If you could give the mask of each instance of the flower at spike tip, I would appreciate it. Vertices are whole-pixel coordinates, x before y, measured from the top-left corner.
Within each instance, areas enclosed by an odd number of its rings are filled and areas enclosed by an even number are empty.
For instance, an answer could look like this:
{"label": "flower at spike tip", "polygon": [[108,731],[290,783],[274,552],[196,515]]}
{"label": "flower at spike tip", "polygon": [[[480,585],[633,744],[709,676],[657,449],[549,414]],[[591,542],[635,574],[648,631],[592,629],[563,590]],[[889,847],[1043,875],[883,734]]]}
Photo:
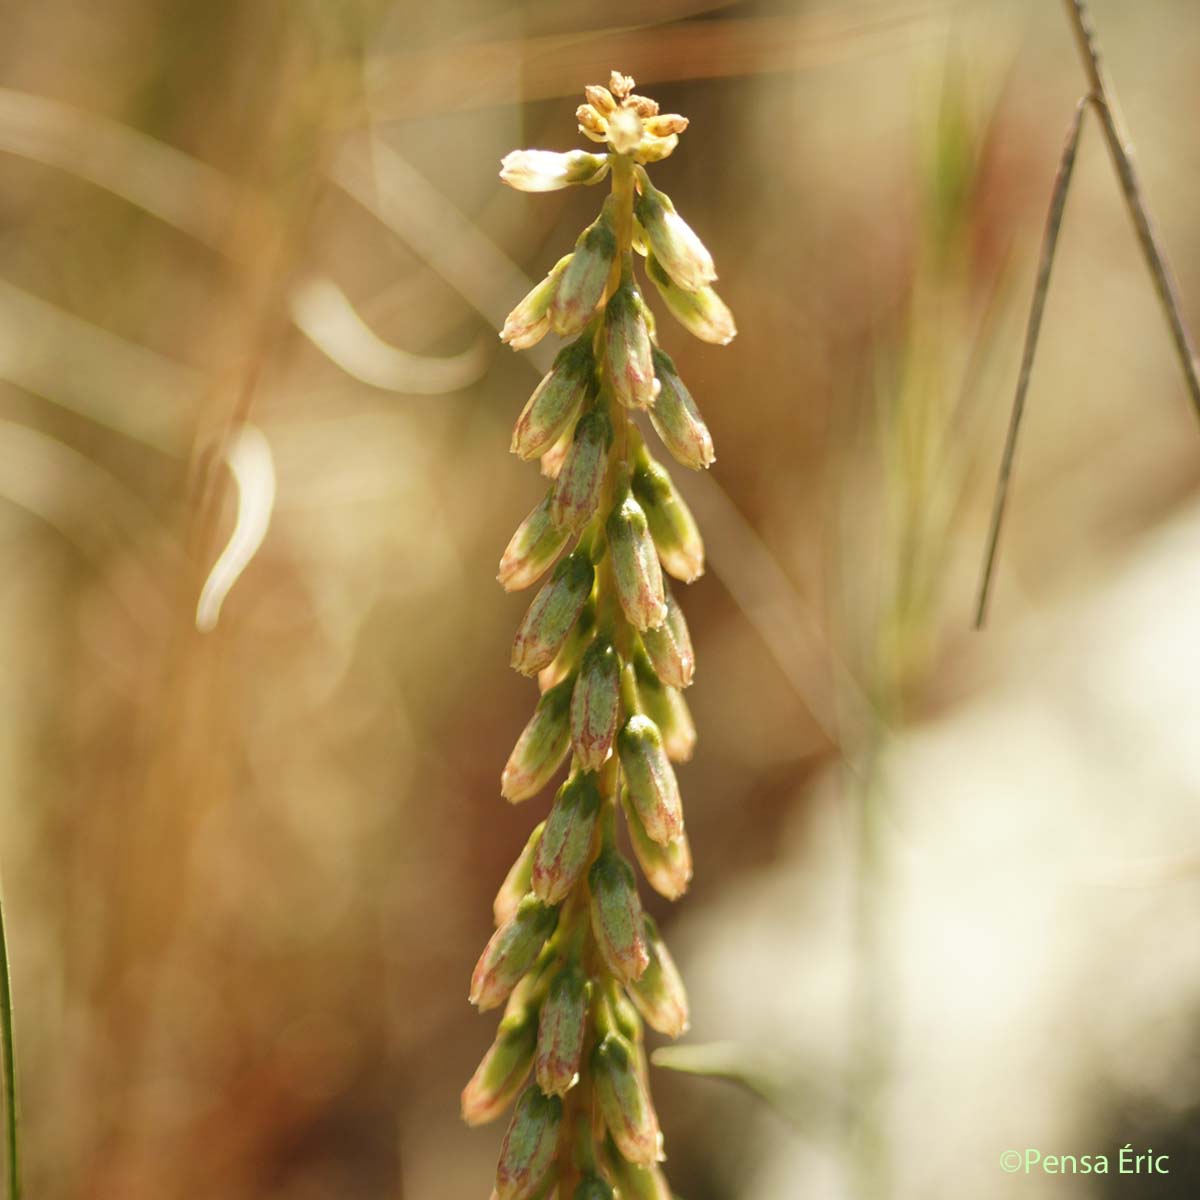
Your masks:
{"label": "flower at spike tip", "polygon": [[539,585],[519,624],[509,661],[518,674],[537,679],[539,694],[502,772],[501,793],[508,801],[537,803],[565,765],[565,776],[494,897],[494,929],[471,977],[470,1000],[481,1010],[505,1006],[496,1037],[462,1094],[463,1118],[475,1125],[513,1109],[495,1173],[495,1200],[671,1200],[662,1168],[663,1138],[650,1094],[643,1026],[675,1038],[688,1027],[684,983],[657,926],[643,910],[635,867],[618,848],[621,821],[643,880],[668,901],[684,895],[694,866],[675,766],[690,759],[698,735],[682,691],[694,682],[695,654],[684,613],[666,578],[688,584],[703,575],[704,549],[700,529],[666,469],[645,442],[634,418],[643,411],[669,456],[690,470],[714,463],[713,438],[675,362],[657,345],[657,323],[647,299],[657,296],[680,325],[704,342],[726,345],[736,332],[732,315],[711,286],[717,275],[711,255],[668,195],[651,184],[649,169],[676,150],[689,122],[634,91],[634,80],[614,71],[606,84],[589,84],[575,116],[592,149],[514,151],[502,160],[501,180],[515,189],[535,193],[612,181],[598,214],[508,315],[500,337],[519,351],[552,334],[567,339],[516,419],[510,448],[522,461],[540,462],[543,494],[513,535],[500,561],[498,579],[507,593]]}

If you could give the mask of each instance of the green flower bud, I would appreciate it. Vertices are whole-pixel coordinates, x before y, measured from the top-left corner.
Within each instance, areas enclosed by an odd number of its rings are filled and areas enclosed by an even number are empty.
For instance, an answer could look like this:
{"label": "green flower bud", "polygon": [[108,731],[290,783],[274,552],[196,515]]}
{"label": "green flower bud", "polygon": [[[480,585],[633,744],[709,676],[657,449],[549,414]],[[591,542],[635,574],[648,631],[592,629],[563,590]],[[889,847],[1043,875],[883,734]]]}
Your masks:
{"label": "green flower bud", "polygon": [[576,672],[583,654],[593,638],[595,627],[595,612],[593,602],[589,599],[559,652],[548,666],[540,670],[537,676],[540,690],[544,693],[570,675]]}
{"label": "green flower bud", "polygon": [[615,1193],[610,1185],[600,1177],[592,1173],[583,1178],[573,1193],[572,1200],[614,1200]]}
{"label": "green flower bud", "polygon": [[685,989],[677,968],[652,919],[647,915],[645,919],[645,934],[650,956],[649,965],[639,980],[630,985],[629,994],[645,1021],[658,1032],[676,1038],[687,1030],[689,1023],[688,1003]]}
{"label": "green flower bud", "polygon": [[594,571],[588,554],[577,550],[557,564],[548,582],[542,587],[525,615],[515,638],[511,656],[511,666],[523,675],[532,675],[551,663],[565,642],[589,597],[594,579]]}
{"label": "green flower bud", "polygon": [[611,196],[604,204],[601,214],[577,239],[573,256],[560,281],[549,310],[549,318],[552,329],[561,336],[573,336],[583,329],[593,315],[602,297],[617,251],[617,243],[613,222],[615,205]]}
{"label": "green flower bud", "polygon": [[548,192],[576,184],[595,184],[604,178],[610,168],[608,155],[599,155],[577,150],[561,153],[539,150],[517,150],[509,153],[502,161],[501,180],[516,190],[528,192]]}
{"label": "green flower bud", "polygon": [[639,650],[635,657],[634,663],[641,709],[658,727],[668,759],[672,762],[689,762],[696,746],[697,733],[690,711],[680,691],[662,682],[657,676],[647,655]]}
{"label": "green flower bud", "polygon": [[621,606],[630,624],[640,631],[655,628],[662,624],[667,615],[662,575],[658,555],[651,537],[645,512],[632,494],[627,492],[608,517],[606,528],[612,559],[612,571]]}
{"label": "green flower bud", "polygon": [[523,1087],[534,1062],[538,1031],[538,1012],[534,1010],[511,1014],[501,1021],[494,1041],[463,1091],[461,1098],[462,1117],[467,1124],[474,1126],[492,1121],[503,1112]]}
{"label": "green flower bud", "polygon": [[[616,1031],[635,1047],[640,1047],[644,1039],[642,1019],[636,1008],[629,999],[624,986],[617,985],[612,981],[609,998],[613,1026]],[[644,1070],[643,1055],[639,1052],[638,1056],[639,1070]]]}
{"label": "green flower bud", "polygon": [[704,545],[695,519],[665,469],[652,459],[648,459],[633,473],[632,490],[642,506],[663,567],[674,577],[686,583],[694,582],[704,572]]}
{"label": "green flower bud", "polygon": [[542,695],[531,718],[518,739],[502,773],[501,782],[501,795],[513,804],[537,795],[560,767],[567,754],[570,744],[570,703],[574,677],[565,680]]}
{"label": "green flower bud", "polygon": [[649,1167],[663,1158],[662,1137],[655,1112],[643,1080],[637,1068],[633,1047],[620,1035],[608,1033],[593,1052],[592,1064],[595,1074],[595,1094],[602,1115],[620,1154],[631,1163]]}
{"label": "green flower bud", "polygon": [[666,619],[656,628],[642,631],[641,641],[660,680],[664,683],[679,689],[689,687],[694,678],[695,660],[689,631],[682,610],[672,594],[666,591]]}
{"label": "green flower bud", "polygon": [[576,425],[573,440],[556,478],[550,512],[554,525],[564,532],[578,532],[589,520],[598,506],[607,468],[608,452],[613,440],[612,423],[603,408],[594,408],[583,416]]}
{"label": "green flower bud", "polygon": [[689,391],[680,379],[672,359],[656,346],[652,352],[653,365],[661,388],[649,417],[659,437],[670,452],[681,464],[695,470],[709,467],[715,459],[712,438]]}
{"label": "green flower bud", "polygon": [[543,280],[535,286],[509,314],[500,335],[501,340],[516,350],[528,348],[539,342],[550,329],[549,308],[563,274],[572,256],[567,254],[559,260]]}
{"label": "green flower bud", "polygon": [[657,391],[651,352],[652,344],[643,314],[643,306],[639,292],[629,279],[625,279],[608,301],[605,318],[605,362],[608,381],[614,395],[621,404],[628,408],[647,409],[653,405]]}
{"label": "green flower bud", "polygon": [[577,966],[568,965],[557,974],[552,982],[538,1022],[536,1049],[536,1079],[541,1090],[548,1095],[563,1095],[578,1082],[580,1064],[588,1022],[588,984],[584,974]]}
{"label": "green flower bud", "polygon": [[695,291],[686,291],[674,282],[652,251],[646,261],[646,271],[672,315],[694,336],[710,344],[725,345],[732,341],[737,332],[733,316],[730,310],[711,287],[705,286]]}
{"label": "green flower bud", "polygon": [[602,956],[610,971],[623,982],[631,982],[642,975],[649,961],[642,923],[643,914],[632,867],[614,848],[605,847],[589,871],[588,879],[591,896],[591,918],[593,931]]}
{"label": "green flower bud", "polygon": [[568,530],[556,527],[551,515],[551,492],[547,494],[527,516],[513,535],[501,559],[497,578],[506,592],[521,590],[531,585],[547,570],[556,559],[568,537]]}
{"label": "green flower bud", "polygon": [[555,1157],[562,1114],[562,1101],[556,1096],[544,1096],[536,1086],[531,1085],[521,1096],[502,1144],[496,1175],[496,1193],[498,1200],[532,1200],[550,1173]]}
{"label": "green flower bud", "polygon": [[594,831],[601,803],[601,797],[595,775],[588,773],[577,773],[564,783],[557,794],[532,861],[530,884],[535,894],[547,903],[557,903],[566,898],[582,874],[591,856]]}
{"label": "green flower bud", "polygon": [[685,291],[693,292],[713,282],[717,277],[711,255],[695,233],[678,215],[669,196],[653,187],[642,170],[638,175],[642,191],[635,199],[635,214],[644,231],[653,254],[672,280]]}
{"label": "green flower bud", "polygon": [[584,653],[572,699],[570,715],[570,736],[576,758],[582,770],[597,771],[610,756],[616,733],[620,699],[620,660],[611,642],[604,638],[596,638]]}
{"label": "green flower bud", "polygon": [[537,958],[546,940],[554,932],[559,911],[530,895],[523,900],[513,918],[492,935],[473,972],[469,999],[482,1013],[501,1004]]}
{"label": "green flower bud", "polygon": [[646,833],[637,812],[633,807],[626,790],[622,797],[628,831],[635,856],[647,881],[654,890],[669,900],[675,901],[686,891],[693,874],[693,862],[686,831],[664,846],[654,842]]}
{"label": "green flower bud", "polygon": [[511,451],[527,461],[545,454],[570,427],[592,383],[594,364],[590,337],[583,337],[561,349],[556,356],[552,368],[539,384],[527,402],[515,426],[511,443]]}
{"label": "green flower bud", "polygon": [[511,867],[493,902],[494,921],[498,928],[514,916],[521,901],[530,890],[534,856],[543,833],[545,821],[535,827],[518,857]]}
{"label": "green flower bud", "polygon": [[570,425],[550,449],[540,456],[539,462],[540,472],[543,477],[553,480],[557,478],[574,438],[574,427]]}
{"label": "green flower bud", "polygon": [[620,1154],[615,1145],[611,1145],[607,1156],[613,1180],[618,1188],[621,1200],[673,1200],[672,1192],[660,1167],[656,1164],[642,1166],[629,1162]]}
{"label": "green flower bud", "polygon": [[684,827],[681,802],[676,778],[666,754],[658,727],[644,715],[636,714],[628,720],[618,736],[618,748],[621,766],[626,778],[630,800],[637,813],[648,836],[659,845],[665,845],[679,837]]}

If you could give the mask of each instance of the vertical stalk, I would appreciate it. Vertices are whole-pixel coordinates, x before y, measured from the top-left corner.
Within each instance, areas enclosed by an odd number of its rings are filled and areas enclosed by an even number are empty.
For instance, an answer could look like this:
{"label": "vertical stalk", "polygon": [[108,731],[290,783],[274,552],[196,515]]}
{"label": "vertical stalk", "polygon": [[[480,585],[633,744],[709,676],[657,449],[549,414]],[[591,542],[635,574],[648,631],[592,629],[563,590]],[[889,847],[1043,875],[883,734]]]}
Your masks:
{"label": "vertical stalk", "polygon": [[20,1181],[18,1116],[11,977],[4,912],[3,897],[0,892],[0,1040],[3,1057],[3,1097],[6,1123],[7,1195],[10,1200],[19,1200],[21,1193]]}

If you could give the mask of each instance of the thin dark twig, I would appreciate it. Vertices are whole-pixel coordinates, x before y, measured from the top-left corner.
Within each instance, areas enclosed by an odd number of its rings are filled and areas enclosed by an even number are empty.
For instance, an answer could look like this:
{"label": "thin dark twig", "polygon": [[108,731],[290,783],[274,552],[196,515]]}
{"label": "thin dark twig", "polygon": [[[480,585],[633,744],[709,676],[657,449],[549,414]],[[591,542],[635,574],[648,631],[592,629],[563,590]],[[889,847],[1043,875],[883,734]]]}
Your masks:
{"label": "thin dark twig", "polygon": [[1200,378],[1195,351],[1183,319],[1177,288],[1150,216],[1134,161],[1132,145],[1123,128],[1115,98],[1104,65],[1094,27],[1085,0],[1063,0],[1075,33],[1111,157],[1145,258],[1170,328],[1174,346],[1182,368],[1193,408],[1200,418]]}
{"label": "thin dark twig", "polygon": [[1016,448],[1044,312],[1053,261],[1080,139],[1083,115],[1087,105],[1096,98],[1090,95],[1080,99],[1076,106],[1068,131],[1057,171],[1042,244],[1041,255],[1027,327],[1019,375],[995,494],[985,557],[981,576],[974,627],[981,630],[985,621],[1000,533],[1005,513]]}

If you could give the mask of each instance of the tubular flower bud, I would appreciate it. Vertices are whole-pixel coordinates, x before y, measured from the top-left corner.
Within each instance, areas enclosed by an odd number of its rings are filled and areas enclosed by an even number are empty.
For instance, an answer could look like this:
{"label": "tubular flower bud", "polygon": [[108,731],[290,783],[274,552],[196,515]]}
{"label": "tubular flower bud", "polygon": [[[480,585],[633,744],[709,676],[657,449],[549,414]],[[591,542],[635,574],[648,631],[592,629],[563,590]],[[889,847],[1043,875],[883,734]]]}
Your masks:
{"label": "tubular flower bud", "polygon": [[553,523],[564,534],[579,531],[591,517],[599,503],[607,466],[607,457],[613,438],[612,423],[603,408],[593,408],[578,421],[572,442],[557,477],[552,493],[550,512]]}
{"label": "tubular flower bud", "polygon": [[660,1167],[656,1164],[641,1166],[629,1162],[622,1157],[613,1145],[608,1156],[612,1177],[620,1191],[621,1200],[673,1200],[670,1188]]}
{"label": "tubular flower bud", "polygon": [[572,256],[566,255],[560,259],[544,279],[531,290],[508,316],[500,335],[501,340],[516,350],[529,348],[539,342],[550,329],[549,308],[557,289],[560,280]]}
{"label": "tubular flower bud", "polygon": [[666,603],[666,616],[662,624],[655,628],[643,631],[641,637],[642,643],[657,675],[662,682],[679,689],[684,689],[691,685],[694,677],[695,659],[689,631],[682,611],[670,590],[665,593]]}
{"label": "tubular flower bud", "polygon": [[646,263],[646,270],[668,309],[684,328],[702,341],[717,345],[727,345],[736,336],[737,330],[731,311],[711,287],[705,286],[693,291],[687,291],[674,282],[656,257],[652,247]]}
{"label": "tubular flower bud", "polygon": [[650,534],[646,514],[633,496],[627,492],[608,518],[606,528],[612,559],[612,571],[621,607],[629,623],[640,632],[655,628],[665,622],[667,611],[662,576],[657,552]]}
{"label": "tubular flower bud", "polygon": [[653,363],[660,389],[650,419],[660,439],[678,462],[695,470],[709,467],[715,459],[712,437],[690,393],[679,377],[673,362],[665,352],[655,347],[653,354]]}
{"label": "tubular flower bud", "polygon": [[640,979],[630,986],[629,995],[646,1022],[658,1032],[676,1039],[687,1030],[689,1023],[688,1001],[682,980],[673,960],[652,919],[647,915],[645,919],[645,935],[650,955],[649,965]]}
{"label": "tubular flower bud", "polygon": [[681,833],[675,840],[664,845],[657,844],[647,835],[639,817],[626,792],[622,797],[628,831],[635,856],[647,881],[654,890],[672,902],[685,893],[693,875],[692,855],[686,833]]}
{"label": "tubular flower bud", "polygon": [[595,621],[594,606],[589,599],[559,652],[548,666],[539,671],[537,677],[540,690],[545,692],[575,672],[586,648],[594,635]]}
{"label": "tubular flower bud", "polygon": [[499,1025],[496,1038],[463,1091],[461,1098],[462,1117],[467,1124],[474,1126],[489,1122],[500,1115],[523,1087],[534,1062],[538,1031],[538,1014],[535,1010],[517,1013],[505,1017]]}
{"label": "tubular flower bud", "polygon": [[611,754],[617,726],[620,696],[620,661],[612,644],[606,639],[598,638],[589,647],[583,657],[572,699],[570,715],[570,735],[575,756],[584,771],[598,771]]}
{"label": "tubular flower bud", "polygon": [[577,1082],[588,1021],[588,987],[585,975],[577,966],[569,965],[561,970],[552,981],[538,1021],[536,1048],[536,1079],[541,1090],[548,1095],[565,1095]]}
{"label": "tubular flower bud", "polygon": [[549,373],[544,377],[527,402],[515,426],[510,450],[526,462],[543,454],[570,428],[591,384],[593,362],[590,338],[583,337],[560,350]]}
{"label": "tubular flower bud", "polygon": [[690,711],[680,691],[659,679],[646,655],[638,654],[635,658],[635,671],[641,708],[659,729],[668,759],[672,762],[689,762],[696,746],[697,735]]}
{"label": "tubular flower bud", "polygon": [[641,714],[636,714],[628,720],[618,736],[618,747],[621,766],[626,778],[630,800],[651,840],[664,846],[679,837],[684,827],[681,801],[674,772],[666,755],[660,732],[653,722]]}
{"label": "tubular flower bud", "polygon": [[517,741],[502,773],[501,782],[501,795],[512,803],[518,803],[538,794],[562,764],[570,745],[570,703],[574,680],[572,676],[541,695],[533,714]]}
{"label": "tubular flower bud", "polygon": [[501,557],[497,578],[506,592],[521,590],[533,584],[552,564],[562,549],[568,537],[567,529],[557,528],[552,518],[552,493],[548,493],[520,524]]}
{"label": "tubular flower bud", "polygon": [[616,1032],[625,1038],[638,1051],[635,1055],[639,1069],[644,1071],[644,1056],[639,1050],[644,1039],[643,1030],[643,1023],[639,1013],[628,998],[626,989],[622,986],[614,986],[610,991],[608,998],[612,1019],[612,1024]]}
{"label": "tubular flower bud", "polygon": [[616,102],[608,89],[600,85],[589,85],[584,88],[586,98],[591,106],[602,116],[610,115],[616,108]]}
{"label": "tubular flower bud", "polygon": [[561,336],[572,336],[582,330],[592,316],[603,294],[617,249],[612,217],[614,209],[610,201],[606,201],[600,215],[577,239],[574,253],[560,280],[549,309],[549,318],[552,329]]}
{"label": "tubular flower bud", "polygon": [[663,567],[674,577],[686,583],[694,582],[704,572],[704,546],[698,527],[692,514],[665,469],[651,458],[634,472],[632,488],[643,509]]}
{"label": "tubular flower bud", "polygon": [[511,656],[511,666],[522,675],[532,675],[551,663],[566,640],[590,595],[594,579],[594,569],[587,554],[577,550],[557,564],[548,582],[541,588],[527,612],[515,638]]}
{"label": "tubular flower bud", "polygon": [[504,924],[514,916],[521,901],[530,890],[534,856],[543,833],[545,822],[541,822],[534,829],[518,857],[511,867],[493,902],[494,923],[498,927]]}
{"label": "tubular flower bud", "polygon": [[688,128],[689,122],[687,118],[677,114],[652,115],[645,123],[646,131],[657,138],[666,138],[683,132]]}
{"label": "tubular flower bud", "polygon": [[535,894],[547,903],[558,903],[568,895],[582,876],[591,856],[593,837],[601,802],[601,797],[595,775],[588,773],[580,773],[572,777],[559,789],[532,861],[530,884]]}
{"label": "tubular flower bud", "polygon": [[625,1039],[614,1033],[608,1033],[596,1048],[592,1059],[595,1072],[595,1090],[599,1108],[610,1133],[621,1155],[630,1162],[642,1166],[650,1166],[663,1158],[662,1139],[656,1114],[636,1064],[634,1050]]}
{"label": "tubular flower bud", "polygon": [[669,156],[678,145],[678,137],[675,133],[665,137],[650,136],[646,131],[642,139],[641,144],[634,157],[639,164],[651,164],[662,160]]}
{"label": "tubular flower bud", "polygon": [[573,1193],[571,1200],[613,1200],[615,1194],[611,1186],[602,1178],[592,1173],[583,1178]]}
{"label": "tubular flower bud", "polygon": [[540,456],[540,468],[542,476],[552,480],[557,478],[567,454],[573,442],[574,432],[573,426],[568,426],[566,430],[548,451]]}
{"label": "tubular flower bud", "polygon": [[630,281],[624,280],[608,302],[605,315],[605,362],[609,384],[616,399],[627,408],[648,409],[654,403],[656,390],[649,333],[643,316],[639,292]]}
{"label": "tubular flower bud", "polygon": [[[642,191],[635,201],[635,214],[644,231],[656,260],[674,282],[686,292],[695,292],[713,282],[717,277],[711,255],[695,233],[678,215],[670,198],[653,187],[644,172],[638,173]],[[667,129],[666,134],[678,132],[674,129]]]}
{"label": "tubular flower bud", "polygon": [[502,159],[500,177],[502,181],[517,190],[536,193],[558,190],[574,184],[593,184],[601,181],[608,172],[610,164],[608,155],[599,155],[580,150],[559,153],[539,150],[518,150],[511,152]]}
{"label": "tubular flower bud", "polygon": [[628,862],[612,847],[605,847],[589,871],[588,880],[591,897],[591,919],[593,931],[602,956],[609,969],[621,982],[630,983],[641,976],[650,961],[644,938],[641,903],[637,893],[634,873]]}
{"label": "tubular flower bud", "polygon": [[475,968],[471,981],[470,1000],[482,1013],[501,1004],[536,959],[546,940],[554,930],[558,917],[558,908],[546,905],[531,894],[522,901],[514,917],[493,934]]}
{"label": "tubular flower bud", "polygon": [[497,1200],[532,1200],[548,1177],[553,1165],[562,1115],[562,1101],[556,1096],[546,1096],[535,1086],[529,1086],[520,1098],[501,1148],[495,1183]]}

